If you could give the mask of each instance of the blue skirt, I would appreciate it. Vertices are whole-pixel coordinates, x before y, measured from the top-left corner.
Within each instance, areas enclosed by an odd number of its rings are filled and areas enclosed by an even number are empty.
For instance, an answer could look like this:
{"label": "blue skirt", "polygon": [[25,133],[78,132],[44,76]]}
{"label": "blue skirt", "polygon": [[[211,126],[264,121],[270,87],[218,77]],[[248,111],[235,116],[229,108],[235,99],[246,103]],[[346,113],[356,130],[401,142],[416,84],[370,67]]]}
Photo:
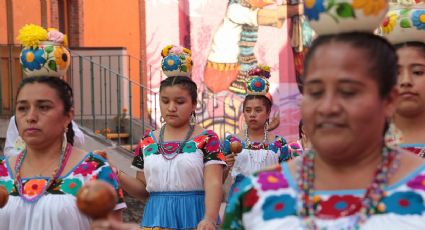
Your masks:
{"label": "blue skirt", "polygon": [[190,191],[188,192],[151,192],[145,207],[141,227],[149,228],[153,228],[157,227],[161,228],[178,229],[195,229],[200,221],[204,218],[205,210],[205,195],[204,191]]}

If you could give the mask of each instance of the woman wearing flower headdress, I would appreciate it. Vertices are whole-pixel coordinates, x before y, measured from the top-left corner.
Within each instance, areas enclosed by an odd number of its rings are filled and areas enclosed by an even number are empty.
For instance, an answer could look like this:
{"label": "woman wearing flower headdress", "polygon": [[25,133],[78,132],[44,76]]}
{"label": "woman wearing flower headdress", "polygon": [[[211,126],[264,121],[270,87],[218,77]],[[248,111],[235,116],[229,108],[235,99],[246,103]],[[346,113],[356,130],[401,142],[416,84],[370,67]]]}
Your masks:
{"label": "woman wearing flower headdress", "polygon": [[[94,180],[103,180],[113,186],[119,199],[110,218],[121,221],[121,211],[125,204],[116,177],[107,161],[96,154],[74,147],[75,136],[73,130],[72,119],[74,114],[73,95],[72,89],[65,81],[54,75],[44,76],[40,73],[32,77],[32,70],[25,79],[19,85],[16,97],[15,115],[18,132],[25,143],[23,150],[16,156],[0,157],[0,185],[5,187],[9,195],[7,205],[0,209],[0,229],[5,230],[21,229],[26,230],[38,229],[49,230],[65,230],[70,229],[85,230],[90,228],[92,220],[78,210],[76,202],[76,195],[79,189],[87,183]],[[44,52],[45,47],[36,42],[31,46],[32,52]],[[24,49],[29,48],[24,45]]]}
{"label": "woman wearing flower headdress", "polygon": [[155,131],[148,131],[141,140],[131,166],[137,170],[137,177],[133,178],[122,173],[118,174],[124,188],[130,195],[143,199],[148,198],[144,211],[141,227],[145,229],[216,229],[218,218],[218,213],[222,196],[222,181],[223,169],[225,165],[224,156],[221,151],[218,136],[212,130],[205,130],[196,124],[195,110],[197,101],[197,85],[190,79],[192,64],[190,50],[172,45],[165,47],[162,51],[162,68],[167,78],[161,82],[159,96],[162,125],[160,129]]}
{"label": "woman wearing flower headdress", "polygon": [[[41,41],[48,43],[67,46],[67,40],[66,35],[53,28],[45,29],[37,25],[29,24],[20,29],[18,39],[25,48],[21,54],[20,61],[23,67],[24,73],[28,76],[45,76],[62,77],[66,72],[70,63],[70,55],[66,48],[58,47],[51,52],[45,57],[43,51],[47,48],[53,50],[52,45],[46,46],[42,45],[42,48],[38,49],[30,49],[32,48]],[[7,131],[4,152],[5,156],[17,156],[25,147],[25,143],[19,135],[18,129],[16,123],[15,116],[11,116]],[[76,123],[72,120],[72,125],[74,133],[74,146],[78,147],[82,147],[84,143],[84,135]],[[48,68],[55,68],[48,71],[45,70]]]}
{"label": "woman wearing flower headdress", "polygon": [[[288,144],[284,137],[277,135],[273,135],[269,133],[269,120],[272,104],[271,98],[268,92],[269,88],[269,83],[267,79],[270,77],[270,67],[260,65],[255,68],[251,69],[248,74],[250,77],[246,85],[247,94],[243,103],[243,113],[246,124],[243,130],[237,134],[229,134],[225,137],[223,150],[226,155],[226,162],[229,166],[225,172],[225,178],[231,170],[231,175],[234,180],[234,185],[246,176],[248,176],[257,171],[279,163],[283,161],[287,161],[299,155],[302,151],[300,147],[297,143]],[[232,153],[230,147],[232,142],[240,142],[242,145],[242,151],[239,153]]]}
{"label": "woman wearing flower headdress", "polygon": [[392,45],[385,39],[372,33],[379,23],[380,17],[372,18],[364,16],[357,11],[354,23],[358,26],[371,26],[372,32],[363,27],[360,31],[344,32],[334,30],[332,34],[321,34],[313,43],[305,59],[304,68],[305,77],[301,110],[305,131],[312,145],[312,149],[304,152],[302,156],[273,169],[262,171],[248,177],[239,183],[227,206],[222,229],[306,229],[310,230],[323,229],[335,230],[350,229],[375,230],[423,229],[425,225],[425,161],[401,149],[393,149],[385,144],[384,135],[387,119],[393,114],[397,97],[397,55]]}
{"label": "woman wearing flower headdress", "polygon": [[425,157],[425,2],[418,4],[406,1],[403,1],[398,4],[394,4],[393,10],[389,12],[382,28],[385,36],[394,44],[397,50],[399,71],[398,80],[399,98],[397,102],[396,112],[392,120],[394,125],[391,130],[390,136],[403,148],[413,152],[421,157]]}

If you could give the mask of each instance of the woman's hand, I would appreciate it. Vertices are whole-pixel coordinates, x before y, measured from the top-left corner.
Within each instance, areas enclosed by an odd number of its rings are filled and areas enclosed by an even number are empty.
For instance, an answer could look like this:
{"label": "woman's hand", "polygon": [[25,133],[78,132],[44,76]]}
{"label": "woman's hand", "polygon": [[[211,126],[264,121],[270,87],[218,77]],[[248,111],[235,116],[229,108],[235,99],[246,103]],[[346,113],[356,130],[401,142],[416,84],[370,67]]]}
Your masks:
{"label": "woman's hand", "polygon": [[130,223],[123,223],[110,218],[111,219],[108,219],[94,220],[92,224],[92,230],[140,230],[140,228],[138,225]]}
{"label": "woman's hand", "polygon": [[235,156],[233,153],[225,156],[225,161],[229,169],[233,167],[235,160]]}
{"label": "woman's hand", "polygon": [[213,221],[206,219],[204,219],[200,221],[197,227],[197,230],[216,230],[216,225]]}

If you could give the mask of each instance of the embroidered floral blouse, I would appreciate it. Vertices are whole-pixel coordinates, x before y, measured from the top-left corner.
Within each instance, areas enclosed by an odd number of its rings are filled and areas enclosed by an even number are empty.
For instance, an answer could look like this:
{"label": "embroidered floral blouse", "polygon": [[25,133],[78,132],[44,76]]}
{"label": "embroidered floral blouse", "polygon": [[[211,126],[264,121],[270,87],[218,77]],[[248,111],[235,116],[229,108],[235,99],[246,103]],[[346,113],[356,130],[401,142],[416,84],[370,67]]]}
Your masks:
{"label": "embroidered floral blouse", "polygon": [[165,142],[163,145],[164,154],[159,151],[158,142],[155,137],[153,131],[148,131],[142,139],[135,151],[135,155],[131,166],[137,170],[143,170],[147,184],[147,191],[152,192],[177,191],[203,191],[203,173],[204,167],[213,164],[218,164],[225,165],[225,158],[221,150],[219,139],[216,133],[210,130],[205,130],[200,134],[188,140],[182,149],[182,152],[176,155],[175,152],[178,149],[180,142]]}
{"label": "embroidered floral blouse", "polygon": [[[51,230],[72,229],[80,230],[90,229],[90,219],[86,216],[80,213],[76,205],[76,195],[79,189],[86,183],[92,180],[104,180],[113,186],[116,190],[119,199],[115,209],[120,209],[126,207],[123,198],[123,192],[119,187],[117,178],[106,160],[96,154],[90,152],[69,172],[55,180],[40,199],[33,203],[25,201],[21,198],[14,183],[14,176],[7,158],[0,158],[0,186],[4,186],[9,194],[9,200],[6,206],[0,210],[0,229],[20,229],[24,230],[35,229]],[[49,178],[47,177],[32,177],[30,178],[22,178],[23,185],[23,196],[29,199],[35,197],[41,193]]]}
{"label": "embroidered floral blouse", "polygon": [[235,158],[235,162],[232,171],[232,176],[235,177],[239,174],[246,176],[248,176],[258,171],[283,161],[287,161],[296,157],[302,154],[302,148],[297,142],[288,144],[284,137],[276,135],[273,141],[269,143],[253,142],[248,146],[248,143],[238,136],[236,135],[230,134],[225,137],[223,144],[223,151],[226,155],[230,153],[230,143],[235,141],[242,143],[242,151]]}
{"label": "embroidered floral blouse", "polygon": [[[223,229],[303,229],[302,221],[297,215],[297,197],[299,190],[295,181],[289,171],[288,166],[286,162],[272,170],[263,171],[244,179],[233,191],[233,195],[230,199],[225,211]],[[371,230],[384,229],[389,230],[424,229],[425,223],[425,164],[395,184],[386,187],[386,195],[383,199],[384,209],[371,216],[361,229]],[[364,194],[365,190],[338,190],[336,191],[317,191],[314,196],[317,207],[316,223],[320,229],[348,229],[354,222],[354,214],[361,208],[361,200]]]}

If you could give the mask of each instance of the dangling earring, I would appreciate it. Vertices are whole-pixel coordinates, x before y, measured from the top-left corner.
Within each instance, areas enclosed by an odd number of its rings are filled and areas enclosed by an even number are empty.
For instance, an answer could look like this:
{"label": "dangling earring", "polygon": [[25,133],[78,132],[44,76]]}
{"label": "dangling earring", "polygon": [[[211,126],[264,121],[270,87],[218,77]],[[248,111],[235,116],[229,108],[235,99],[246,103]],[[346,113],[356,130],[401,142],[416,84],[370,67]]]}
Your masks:
{"label": "dangling earring", "polygon": [[196,120],[196,116],[195,112],[192,112],[190,119],[190,124],[191,126],[195,126],[197,122]]}
{"label": "dangling earring", "polygon": [[265,133],[268,132],[269,128],[269,119],[267,119],[264,125],[264,131]]}
{"label": "dangling earring", "polygon": [[389,117],[386,121],[386,126],[388,127],[384,135],[384,141],[386,146],[393,147],[397,147],[403,140],[403,136],[401,130],[397,128],[390,118]]}
{"label": "dangling earring", "polygon": [[14,145],[14,149],[15,149],[19,152],[20,152],[24,149],[26,145],[24,141],[21,136],[18,136],[16,140]]}
{"label": "dangling earring", "polygon": [[64,130],[64,136],[62,144],[62,152],[64,152],[68,143],[67,138],[68,127],[65,127]]}
{"label": "dangling earring", "polygon": [[160,118],[160,122],[161,124],[165,124],[165,120],[163,116],[161,114]]}

